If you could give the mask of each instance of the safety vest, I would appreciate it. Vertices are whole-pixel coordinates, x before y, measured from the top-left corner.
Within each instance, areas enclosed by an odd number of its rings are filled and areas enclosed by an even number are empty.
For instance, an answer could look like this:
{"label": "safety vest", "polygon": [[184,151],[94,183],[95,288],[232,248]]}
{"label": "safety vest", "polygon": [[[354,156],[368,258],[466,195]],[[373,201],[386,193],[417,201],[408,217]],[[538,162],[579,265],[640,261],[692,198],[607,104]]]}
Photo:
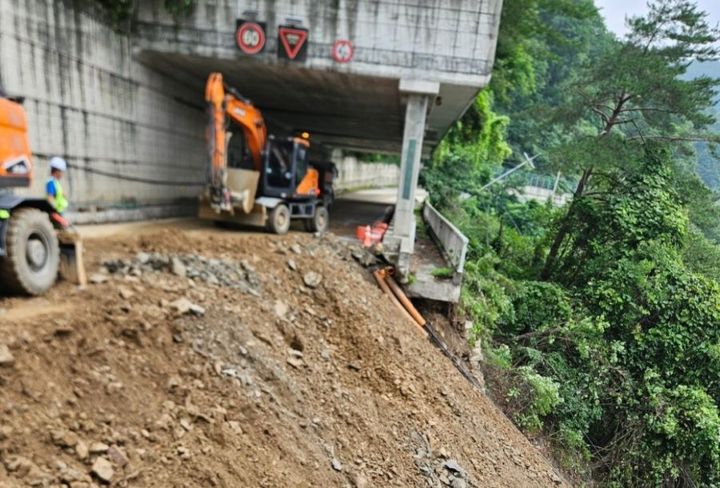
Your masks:
{"label": "safety vest", "polygon": [[55,191],[56,193],[54,197],[55,206],[55,210],[59,213],[61,213],[68,207],[69,203],[65,197],[60,181],[51,177],[51,181],[54,181]]}

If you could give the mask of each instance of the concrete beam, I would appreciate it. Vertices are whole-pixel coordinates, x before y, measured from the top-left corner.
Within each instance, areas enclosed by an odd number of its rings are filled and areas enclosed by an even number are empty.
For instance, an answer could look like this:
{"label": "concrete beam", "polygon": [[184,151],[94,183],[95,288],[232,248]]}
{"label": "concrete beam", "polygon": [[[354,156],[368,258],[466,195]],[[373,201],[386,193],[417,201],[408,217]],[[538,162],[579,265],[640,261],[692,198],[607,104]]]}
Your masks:
{"label": "concrete beam", "polygon": [[400,80],[399,89],[401,93],[410,93],[426,95],[430,96],[434,95],[435,96],[439,94],[440,90],[440,83],[431,81],[424,80],[406,79],[405,78]]}

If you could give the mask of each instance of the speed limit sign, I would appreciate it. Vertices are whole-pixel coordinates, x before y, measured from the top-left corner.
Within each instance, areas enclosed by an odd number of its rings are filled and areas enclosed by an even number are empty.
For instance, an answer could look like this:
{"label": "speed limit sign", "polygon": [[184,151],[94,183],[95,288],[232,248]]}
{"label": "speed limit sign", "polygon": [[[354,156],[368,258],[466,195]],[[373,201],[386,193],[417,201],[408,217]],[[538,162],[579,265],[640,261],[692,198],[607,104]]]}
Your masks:
{"label": "speed limit sign", "polygon": [[237,22],[236,34],[235,35],[238,48],[247,54],[256,54],[262,51],[265,45],[266,40],[265,31],[265,24],[257,22],[240,19]]}
{"label": "speed limit sign", "polygon": [[351,41],[343,39],[335,41],[332,47],[332,56],[335,61],[339,63],[347,63],[351,61],[353,57],[354,53],[354,47]]}

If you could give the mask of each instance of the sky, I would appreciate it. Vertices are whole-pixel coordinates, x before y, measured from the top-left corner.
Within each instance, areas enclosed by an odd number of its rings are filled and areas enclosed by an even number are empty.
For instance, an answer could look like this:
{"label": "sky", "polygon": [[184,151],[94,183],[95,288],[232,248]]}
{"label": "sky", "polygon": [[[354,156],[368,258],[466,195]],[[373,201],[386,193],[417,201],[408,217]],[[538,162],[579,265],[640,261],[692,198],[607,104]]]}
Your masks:
{"label": "sky", "polygon": [[[617,34],[621,35],[626,32],[625,23],[625,17],[644,13],[646,10],[647,0],[595,0],[595,4],[600,8],[601,13],[605,18],[609,29]],[[697,0],[699,7],[710,14],[711,21],[715,23],[720,22],[720,0]]]}

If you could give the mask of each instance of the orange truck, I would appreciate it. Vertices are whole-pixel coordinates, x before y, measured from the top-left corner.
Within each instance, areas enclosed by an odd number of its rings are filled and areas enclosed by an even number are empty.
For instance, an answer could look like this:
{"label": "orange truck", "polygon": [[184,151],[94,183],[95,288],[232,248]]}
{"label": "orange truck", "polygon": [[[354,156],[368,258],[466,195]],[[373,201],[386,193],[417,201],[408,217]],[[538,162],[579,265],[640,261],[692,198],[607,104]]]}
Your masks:
{"label": "orange truck", "polygon": [[48,290],[55,282],[61,267],[84,281],[84,270],[77,254],[81,248],[75,233],[70,231],[70,226],[54,209],[46,199],[21,196],[12,192],[16,188],[29,187],[32,181],[33,171],[26,114],[22,105],[23,99],[18,97],[8,97],[0,87],[0,293],[39,295]]}
{"label": "orange truck", "polygon": [[316,164],[309,162],[309,136],[279,138],[268,134],[265,121],[259,109],[235,90],[225,84],[221,73],[212,73],[207,80],[205,96],[209,118],[207,136],[210,165],[208,184],[201,197],[200,218],[217,221],[264,226],[271,232],[282,234],[288,232],[292,220],[303,220],[307,231],[322,232],[329,227],[329,209],[334,199],[333,180],[336,170],[330,163]]}

